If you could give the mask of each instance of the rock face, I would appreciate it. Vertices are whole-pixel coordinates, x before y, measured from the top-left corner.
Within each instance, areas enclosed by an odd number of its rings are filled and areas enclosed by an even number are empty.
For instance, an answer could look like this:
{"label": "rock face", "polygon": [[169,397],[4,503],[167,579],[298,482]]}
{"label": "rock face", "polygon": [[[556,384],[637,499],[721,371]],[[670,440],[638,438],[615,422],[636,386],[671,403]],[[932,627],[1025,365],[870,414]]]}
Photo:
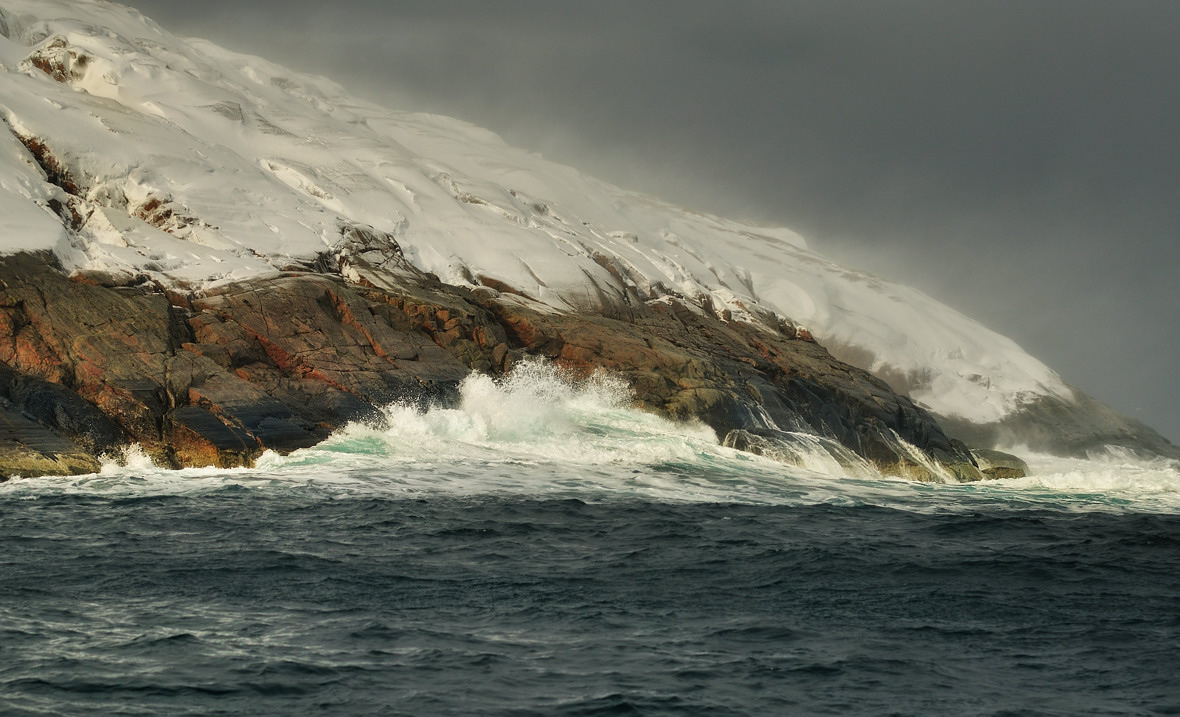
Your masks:
{"label": "rock face", "polygon": [[98,461],[90,454],[59,434],[33,421],[6,399],[0,399],[0,470],[0,483],[12,474],[35,475],[67,475],[96,471],[99,466]]}
{"label": "rock face", "polygon": [[837,361],[826,350],[788,324],[781,324],[774,332],[743,323],[720,321],[701,308],[677,300],[637,305],[628,315],[591,317],[537,313],[516,297],[501,295],[486,301],[514,343],[583,374],[602,367],[630,380],[640,405],[678,419],[700,418],[732,445],[745,448],[749,441],[729,434],[742,430],[782,444],[794,442],[793,433],[808,433],[826,437],[891,474],[926,480],[939,479],[931,458],[961,480],[981,477],[964,445],[947,437],[930,415],[865,371]]}
{"label": "rock face", "polygon": [[1029,468],[1026,462],[1015,456],[1001,451],[989,449],[972,449],[971,453],[975,459],[980,470],[989,479],[1001,479],[1025,477],[1028,473]]}
{"label": "rock face", "polygon": [[[140,443],[154,459],[168,465],[247,465],[266,448],[286,452],[315,444],[347,421],[373,414],[373,405],[398,398],[440,395],[452,389],[470,369],[459,358],[432,341],[427,330],[436,326],[442,306],[397,305],[393,296],[381,295],[381,305],[363,298],[340,279],[310,274],[292,274],[224,288],[200,298],[166,293],[151,285],[107,286],[99,275],[67,277],[47,255],[21,254],[0,261],[0,356],[14,406],[57,436],[94,455],[131,441]],[[380,316],[398,313],[402,331]]]}
{"label": "rock face", "polygon": [[381,417],[375,407],[395,400],[447,402],[455,397],[458,383],[472,370],[498,375],[526,356],[546,356],[578,375],[604,368],[630,381],[640,406],[676,419],[705,421],[732,446],[761,452],[792,445],[803,434],[818,434],[836,461],[869,461],[888,473],[926,480],[939,480],[946,471],[963,480],[981,477],[969,450],[947,436],[928,413],[866,372],[841,363],[789,323],[776,323],[774,330],[720,319],[702,308],[674,298],[612,309],[612,315],[555,314],[520,296],[485,287],[473,291],[449,286],[404,264],[399,270],[377,269],[346,252],[307,268],[189,295],[136,278],[81,274],[68,277],[49,254],[19,254],[0,258],[0,419],[5,443],[0,443],[0,474],[73,473],[94,470],[96,456],[137,441],[157,462],[173,466],[247,466],[264,450],[289,451],[313,445],[350,420]]}

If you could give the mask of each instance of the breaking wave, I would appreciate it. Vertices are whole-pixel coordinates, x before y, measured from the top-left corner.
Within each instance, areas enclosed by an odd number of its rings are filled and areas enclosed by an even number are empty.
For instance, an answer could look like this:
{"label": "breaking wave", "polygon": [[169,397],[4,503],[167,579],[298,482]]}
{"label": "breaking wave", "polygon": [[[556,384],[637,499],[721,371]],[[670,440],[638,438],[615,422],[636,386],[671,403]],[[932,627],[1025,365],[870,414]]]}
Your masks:
{"label": "breaking wave", "polygon": [[1071,496],[1080,501],[1093,501],[1170,512],[1180,511],[1180,461],[1166,458],[1146,459],[1123,449],[1112,447],[1101,453],[1092,454],[1087,458],[1066,458],[1036,453],[1022,447],[1010,447],[1009,451],[1024,457],[1030,466],[1030,475],[1026,478],[986,481],[977,485],[980,490],[996,490],[1005,495],[1017,494],[1026,500],[1051,500],[1059,496]]}
{"label": "breaking wave", "polygon": [[1117,451],[1087,459],[1064,459],[1012,449],[1029,460],[1033,476],[968,484],[925,484],[882,476],[866,465],[833,460],[831,445],[804,435],[791,450],[772,453],[776,460],[722,446],[713,430],[699,423],[677,423],[633,407],[631,392],[623,381],[602,373],[578,381],[548,363],[528,361],[502,380],[474,373],[460,385],[460,400],[454,408],[393,404],[384,409],[381,421],[352,423],[319,445],[284,456],[266,452],[252,469],[203,468],[174,471],[156,467],[138,447],[105,462],[100,473],[74,478],[21,479],[0,486],[0,492],[35,497],[39,492],[194,493],[234,486],[264,491],[320,493],[335,497],[387,495],[477,495],[506,494],[589,499],[627,498],[662,501],[802,505],[881,505],[916,511],[970,510],[985,502],[1020,508],[1180,512],[1180,468],[1175,461],[1145,461]]}

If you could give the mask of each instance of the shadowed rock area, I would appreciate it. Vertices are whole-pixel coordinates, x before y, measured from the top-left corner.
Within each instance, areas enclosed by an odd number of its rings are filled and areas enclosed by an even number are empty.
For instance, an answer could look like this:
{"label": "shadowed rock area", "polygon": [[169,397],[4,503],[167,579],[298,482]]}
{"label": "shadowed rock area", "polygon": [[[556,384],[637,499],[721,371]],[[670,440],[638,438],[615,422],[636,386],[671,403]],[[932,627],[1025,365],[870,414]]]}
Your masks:
{"label": "shadowed rock area", "polygon": [[0,450],[0,474],[58,474],[94,471],[97,456],[135,441],[160,464],[176,466],[248,466],[265,449],[286,452],[313,445],[352,419],[382,420],[376,407],[392,401],[447,402],[455,399],[459,382],[473,370],[499,375],[525,356],[548,357],[578,376],[604,368],[630,381],[638,405],[677,420],[702,419],[732,446],[750,449],[749,435],[783,447],[799,441],[801,433],[822,435],[836,460],[865,459],[891,474],[932,481],[942,476],[936,462],[962,480],[981,477],[965,446],[948,438],[929,414],[866,372],[841,363],[787,322],[772,330],[721,320],[699,307],[675,298],[612,309],[612,316],[556,315],[524,297],[483,286],[473,291],[448,286],[401,263],[395,270],[379,269],[345,253],[315,267],[187,295],[138,278],[65,272],[49,254],[20,254],[0,258],[0,415],[6,428]]}
{"label": "shadowed rock area", "polygon": [[975,446],[1002,445],[1024,447],[1031,450],[1058,455],[1081,457],[1103,452],[1112,447],[1123,449],[1144,458],[1162,457],[1180,459],[1180,449],[1146,424],[1123,415],[1074,387],[1073,402],[1046,396],[1027,403],[999,422],[981,425],[944,417],[938,419],[947,429]]}
{"label": "shadowed rock area", "polygon": [[[798,444],[800,433],[819,435],[869,461],[885,473],[925,480],[938,479],[932,460],[962,480],[981,477],[964,445],[947,437],[929,414],[867,372],[838,361],[804,333],[783,322],[775,332],[744,323],[721,321],[700,307],[674,299],[631,307],[630,315],[613,317],[539,313],[515,295],[501,295],[484,299],[516,344],[584,374],[601,367],[626,378],[633,386],[639,405],[676,419],[699,419],[714,428],[728,445],[746,450],[752,443],[744,435],[754,434],[778,444]],[[828,450],[834,460],[843,463],[845,457],[840,450]]]}

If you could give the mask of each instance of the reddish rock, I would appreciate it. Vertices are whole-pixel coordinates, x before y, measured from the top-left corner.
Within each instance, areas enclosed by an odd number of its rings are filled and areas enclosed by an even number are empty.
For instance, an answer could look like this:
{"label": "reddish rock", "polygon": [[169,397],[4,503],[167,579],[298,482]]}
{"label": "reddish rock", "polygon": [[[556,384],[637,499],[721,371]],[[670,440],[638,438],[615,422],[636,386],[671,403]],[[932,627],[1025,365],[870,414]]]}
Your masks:
{"label": "reddish rock", "polygon": [[224,423],[207,410],[194,406],[185,406],[169,412],[164,421],[164,440],[173,461],[179,465],[197,467],[219,467],[224,468],[248,465],[262,452],[262,446],[247,433],[239,428]]}
{"label": "reddish rock", "polygon": [[157,458],[174,465],[248,465],[265,449],[288,451],[311,445],[351,419],[376,415],[375,406],[394,400],[454,400],[458,383],[473,369],[497,375],[525,354],[549,357],[578,376],[605,369],[625,378],[634,386],[637,404],[675,419],[702,419],[723,435],[732,430],[811,430],[896,473],[927,478],[897,448],[898,434],[966,477],[979,477],[968,453],[946,437],[930,416],[868,374],[836,360],[799,330],[776,319],[763,328],[722,319],[710,310],[678,300],[613,306],[606,315],[563,315],[539,311],[525,297],[484,288],[474,292],[451,287],[399,265],[397,273],[376,269],[354,255],[347,262],[348,273],[365,281],[349,283],[339,276],[294,271],[181,297],[146,285],[117,287],[70,281],[47,255],[0,258],[0,360],[21,375],[60,386],[110,420],[124,440],[140,442]]}

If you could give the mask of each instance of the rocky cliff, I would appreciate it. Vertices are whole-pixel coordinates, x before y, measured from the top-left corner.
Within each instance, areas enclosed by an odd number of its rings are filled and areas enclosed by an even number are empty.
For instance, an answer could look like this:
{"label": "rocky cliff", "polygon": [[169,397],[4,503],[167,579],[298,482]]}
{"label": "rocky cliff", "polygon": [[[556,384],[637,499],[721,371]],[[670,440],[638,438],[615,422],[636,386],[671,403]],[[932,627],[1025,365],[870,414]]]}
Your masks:
{"label": "rocky cliff", "polygon": [[776,331],[720,320],[700,307],[677,300],[638,305],[616,316],[559,314],[519,295],[486,287],[471,290],[449,286],[405,264],[401,272],[377,269],[361,258],[338,257],[335,266],[310,267],[194,293],[179,293],[143,278],[64,271],[50,253],[0,257],[0,413],[6,444],[0,445],[0,473],[73,473],[94,470],[98,456],[133,441],[158,461],[171,466],[247,466],[266,449],[286,452],[314,444],[350,420],[382,420],[375,407],[392,401],[447,402],[470,370],[501,374],[528,356],[552,360],[578,376],[603,368],[630,381],[639,405],[675,419],[705,421],[731,446],[776,455],[798,441],[799,432],[821,436],[826,450],[850,467],[867,460],[887,473],[934,481],[949,473],[966,480],[981,477],[964,445],[948,438],[929,414],[866,372],[837,361],[805,333],[782,321]]}
{"label": "rocky cliff", "polygon": [[[694,212],[598,181],[507,144],[490,132],[450,118],[394,111],[358,100],[339,86],[201,41],[176,37],[129,8],[101,0],[0,0],[0,473],[70,473],[95,469],[97,457],[134,441],[165,465],[247,465],[264,450],[288,451],[313,444],[350,420],[382,420],[377,407],[390,401],[452,401],[458,382],[472,370],[498,375],[528,357],[557,362],[576,377],[603,368],[628,380],[640,405],[672,418],[705,421],[727,445],[788,461],[821,450],[854,473],[870,467],[921,479],[980,477],[980,462],[950,433],[983,448],[1007,441],[1074,455],[1111,444],[1168,456],[1177,450],[1158,435],[1084,396],[1010,340],[914,290],[838,265],[813,251],[794,232]],[[1023,471],[1019,461],[992,455],[983,462],[989,475]]]}

